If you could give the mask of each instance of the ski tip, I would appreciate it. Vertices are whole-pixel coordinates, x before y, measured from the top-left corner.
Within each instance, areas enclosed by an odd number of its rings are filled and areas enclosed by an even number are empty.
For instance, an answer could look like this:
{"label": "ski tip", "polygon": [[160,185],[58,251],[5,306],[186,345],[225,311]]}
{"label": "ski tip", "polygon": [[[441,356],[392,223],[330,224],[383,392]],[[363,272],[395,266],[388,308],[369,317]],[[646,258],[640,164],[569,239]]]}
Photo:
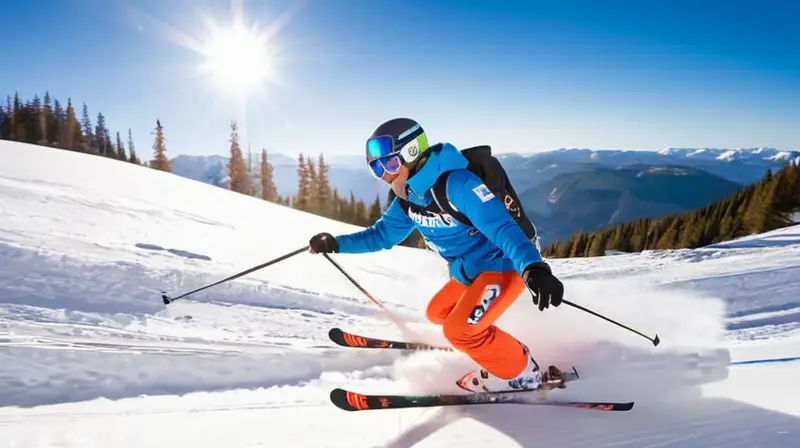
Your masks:
{"label": "ski tip", "polygon": [[346,333],[342,329],[337,327],[334,327],[329,330],[328,334],[329,340],[333,342],[337,345],[345,347],[351,347],[347,340]]}
{"label": "ski tip", "polygon": [[364,395],[338,388],[334,388],[330,392],[329,396],[332,403],[340,409],[347,411],[357,411],[369,409]]}
{"label": "ski tip", "polygon": [[574,373],[576,378],[579,379],[580,377],[580,376],[575,366],[573,366],[572,369]]}
{"label": "ski tip", "polygon": [[634,406],[635,402],[631,401],[631,402],[617,404],[616,409],[614,410],[623,411],[627,411],[631,410]]}

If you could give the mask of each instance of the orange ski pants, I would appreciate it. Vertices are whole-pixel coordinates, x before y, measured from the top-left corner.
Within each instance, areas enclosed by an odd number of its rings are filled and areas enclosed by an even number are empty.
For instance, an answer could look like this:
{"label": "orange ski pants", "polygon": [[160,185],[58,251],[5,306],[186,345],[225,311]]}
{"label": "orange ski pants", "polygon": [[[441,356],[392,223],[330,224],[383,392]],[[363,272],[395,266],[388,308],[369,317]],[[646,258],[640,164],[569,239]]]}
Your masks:
{"label": "orange ski pants", "polygon": [[452,278],[436,293],[429,303],[426,313],[427,319],[433,323],[442,326],[443,334],[456,349],[465,353],[488,372],[500,378],[510,379],[519,375],[528,363],[520,341],[493,324],[501,316],[526,288],[524,281],[520,275],[512,271],[508,272],[484,272],[477,277],[471,285],[465,285]]}

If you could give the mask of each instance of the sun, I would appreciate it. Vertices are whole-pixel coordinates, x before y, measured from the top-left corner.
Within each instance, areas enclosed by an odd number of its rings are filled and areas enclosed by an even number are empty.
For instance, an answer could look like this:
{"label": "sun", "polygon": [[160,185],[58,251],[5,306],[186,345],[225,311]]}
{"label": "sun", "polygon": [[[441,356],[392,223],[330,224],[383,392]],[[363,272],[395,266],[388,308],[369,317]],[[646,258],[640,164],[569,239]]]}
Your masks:
{"label": "sun", "polygon": [[201,72],[211,76],[213,80],[226,90],[237,92],[247,92],[255,89],[261,90],[266,82],[274,81],[276,74],[276,66],[275,49],[266,35],[258,33],[239,24],[226,28],[212,27],[209,37],[202,47],[200,52],[204,56],[204,60],[200,67]]}

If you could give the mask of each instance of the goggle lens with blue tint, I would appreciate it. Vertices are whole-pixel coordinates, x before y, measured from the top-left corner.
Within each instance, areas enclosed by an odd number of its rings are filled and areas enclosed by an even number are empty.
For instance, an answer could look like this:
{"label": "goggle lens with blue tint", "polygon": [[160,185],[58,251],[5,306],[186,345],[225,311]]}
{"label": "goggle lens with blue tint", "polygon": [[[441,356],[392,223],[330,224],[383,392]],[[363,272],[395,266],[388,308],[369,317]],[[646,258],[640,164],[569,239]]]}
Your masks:
{"label": "goggle lens with blue tint", "polygon": [[392,174],[396,174],[402,165],[402,162],[399,155],[395,154],[383,158],[371,160],[368,165],[370,169],[371,174],[378,179],[381,179],[385,173]]}
{"label": "goggle lens with blue tint", "polygon": [[381,179],[385,173],[396,174],[402,165],[402,161],[399,155],[399,150],[395,150],[394,139],[390,136],[381,136],[372,138],[367,141],[367,154],[368,164],[371,174],[378,179]]}

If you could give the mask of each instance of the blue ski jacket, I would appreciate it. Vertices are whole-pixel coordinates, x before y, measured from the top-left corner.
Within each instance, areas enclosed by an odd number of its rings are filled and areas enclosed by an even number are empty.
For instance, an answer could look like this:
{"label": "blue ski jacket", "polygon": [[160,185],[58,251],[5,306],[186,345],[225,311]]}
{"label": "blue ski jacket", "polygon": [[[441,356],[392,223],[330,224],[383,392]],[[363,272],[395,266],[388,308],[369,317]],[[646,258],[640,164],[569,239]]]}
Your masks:
{"label": "blue ski jacket", "polygon": [[[421,168],[408,179],[406,187],[408,192],[407,202],[418,206],[404,207],[398,198],[394,198],[382,217],[371,226],[359,232],[336,237],[340,253],[358,253],[373,252],[391,248],[404,240],[416,227],[432,248],[449,263],[449,276],[468,286],[480,273],[489,271],[502,272],[513,270],[521,274],[528,265],[542,260],[542,256],[534,243],[529,239],[509,214],[503,202],[492,194],[477,175],[467,170],[468,161],[457,148],[448,143],[441,143],[429,149],[431,155]],[[423,209],[433,202],[432,189],[437,179],[444,173],[451,172],[446,183],[447,197],[454,208],[469,218],[475,227],[464,225],[446,214]]]}

